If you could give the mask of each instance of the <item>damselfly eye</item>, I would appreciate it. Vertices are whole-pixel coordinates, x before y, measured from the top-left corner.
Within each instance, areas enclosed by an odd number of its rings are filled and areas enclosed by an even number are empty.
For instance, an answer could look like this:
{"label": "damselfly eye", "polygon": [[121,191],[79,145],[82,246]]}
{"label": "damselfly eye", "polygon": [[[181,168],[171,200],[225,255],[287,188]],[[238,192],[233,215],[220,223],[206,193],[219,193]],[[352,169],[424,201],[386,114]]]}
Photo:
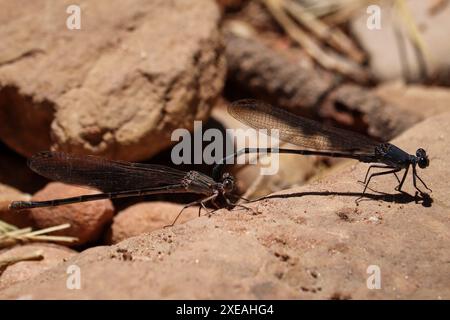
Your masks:
{"label": "damselfly eye", "polygon": [[423,157],[419,159],[418,163],[419,167],[423,169],[429,166],[429,161],[428,157]]}
{"label": "damselfly eye", "polygon": [[420,148],[418,150],[417,148],[416,155],[416,156],[420,158],[422,157],[426,157],[426,151],[424,149]]}
{"label": "damselfly eye", "polygon": [[223,176],[222,184],[225,191],[228,192],[232,191],[234,188],[234,180],[232,176],[230,174],[226,173]]}
{"label": "damselfly eye", "polygon": [[418,159],[418,166],[423,169],[429,166],[429,160],[425,150],[421,148],[420,148],[416,151],[416,155]]}

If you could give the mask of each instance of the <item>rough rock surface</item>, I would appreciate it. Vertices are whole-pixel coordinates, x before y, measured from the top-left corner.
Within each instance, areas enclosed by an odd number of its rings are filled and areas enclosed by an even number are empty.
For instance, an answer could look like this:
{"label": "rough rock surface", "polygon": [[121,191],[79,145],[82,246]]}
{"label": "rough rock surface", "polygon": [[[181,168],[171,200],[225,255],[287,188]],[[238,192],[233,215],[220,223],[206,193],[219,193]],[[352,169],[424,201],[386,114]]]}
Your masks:
{"label": "rough rock surface", "polygon": [[[128,238],[160,229],[172,223],[183,207],[182,205],[166,202],[143,202],[131,206],[120,212],[115,216],[108,237],[108,242],[112,243],[116,243]],[[196,217],[198,217],[198,207],[190,207],[185,209],[176,223],[178,224],[183,223]],[[201,211],[205,214],[204,210]]]}
{"label": "rough rock surface", "polygon": [[[29,210],[34,223],[37,228],[45,228],[67,223],[71,224],[70,228],[52,233],[51,234],[77,237],[78,241],[70,245],[79,245],[96,240],[101,234],[106,225],[111,222],[113,216],[114,208],[110,200],[102,200],[52,207],[37,208]],[[32,199],[38,201],[78,196],[84,194],[94,194],[99,192],[78,187],[71,186],[56,182],[51,182],[43,189],[34,195]]]}
{"label": "rough rock surface", "polygon": [[[417,147],[424,147],[430,155],[430,167],[418,172],[432,190],[431,199],[422,200],[415,198],[410,175],[404,188],[410,195],[398,194],[394,191],[395,177],[376,177],[370,187],[389,194],[370,193],[370,198],[356,206],[354,201],[361,194],[362,186],[356,182],[362,178],[368,165],[349,161],[348,165],[325,180],[274,194],[265,199],[250,205],[258,214],[254,215],[245,210],[219,211],[211,218],[202,217],[175,227],[128,239],[114,246],[93,248],[85,251],[63,264],[33,278],[0,291],[0,297],[12,299],[25,294],[35,298],[79,298],[88,299],[111,298],[298,298],[312,299],[323,298],[352,298],[356,299],[401,298],[450,299],[450,280],[448,276],[450,256],[450,198],[448,197],[450,170],[446,160],[450,154],[450,112],[424,120],[394,140],[395,144],[413,154]],[[80,267],[82,288],[78,290],[66,290],[65,285],[67,264],[75,264]],[[368,266],[377,265],[381,272],[381,289],[367,289]]]}
{"label": "rough rock surface", "polygon": [[434,115],[450,111],[450,88],[431,87],[416,85],[411,85],[407,86],[400,82],[394,82],[380,86],[375,89],[374,93],[385,101],[396,106],[401,111],[417,114],[420,118],[424,119]]}
{"label": "rough rock surface", "polygon": [[0,275],[0,288],[5,288],[15,283],[29,279],[51,268],[77,254],[77,252],[65,247],[53,244],[35,243],[31,244],[27,244],[22,246],[16,246],[10,249],[0,253],[0,260],[10,258],[29,255],[39,251],[44,258],[39,261],[21,261],[7,267]]}
{"label": "rough rock surface", "polygon": [[223,86],[225,67],[218,26],[219,11],[214,1],[159,0],[155,1],[135,0],[124,2],[119,0],[94,2],[83,0],[77,2],[81,9],[81,30],[66,29],[67,7],[74,2],[66,0],[49,5],[45,0],[15,2],[0,0],[0,40],[0,138],[9,146],[21,154],[28,156],[35,152],[52,148],[75,153],[100,154],[109,157],[127,160],[140,160],[155,154],[170,144],[170,134],[173,129],[181,127],[191,128],[194,120],[206,118],[213,103]]}

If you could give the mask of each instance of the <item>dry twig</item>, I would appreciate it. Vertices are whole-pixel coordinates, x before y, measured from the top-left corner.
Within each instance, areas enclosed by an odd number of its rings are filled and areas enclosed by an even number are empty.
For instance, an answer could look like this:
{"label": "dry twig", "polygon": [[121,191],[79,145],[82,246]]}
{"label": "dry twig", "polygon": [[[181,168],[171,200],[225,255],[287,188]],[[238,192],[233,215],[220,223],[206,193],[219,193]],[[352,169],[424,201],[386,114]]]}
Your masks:
{"label": "dry twig", "polygon": [[298,27],[298,26],[284,10],[283,7],[282,0],[262,0],[272,15],[283,28],[290,37],[295,41],[319,64],[326,69],[335,71],[341,74],[363,83],[367,82],[370,78],[368,71],[356,64],[343,58],[324,51],[308,34]]}
{"label": "dry twig", "polygon": [[325,42],[337,50],[347,55],[357,63],[362,63],[365,59],[365,54],[354,45],[353,41],[349,38],[338,28],[331,28],[306,10],[304,7],[297,2],[292,0],[284,0],[283,4],[293,17],[306,28],[308,28],[316,37]]}

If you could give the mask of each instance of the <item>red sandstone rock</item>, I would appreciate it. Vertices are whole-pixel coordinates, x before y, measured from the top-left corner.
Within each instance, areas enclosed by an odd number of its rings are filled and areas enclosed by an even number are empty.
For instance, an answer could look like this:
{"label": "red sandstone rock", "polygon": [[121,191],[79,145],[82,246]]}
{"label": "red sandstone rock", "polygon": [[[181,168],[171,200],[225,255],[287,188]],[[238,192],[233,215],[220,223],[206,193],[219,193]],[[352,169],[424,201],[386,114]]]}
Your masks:
{"label": "red sandstone rock", "polygon": [[[116,243],[128,238],[134,236],[160,229],[167,225],[171,224],[183,207],[183,205],[166,202],[144,202],[131,206],[118,213],[114,218],[109,237],[111,243]],[[180,217],[177,221],[178,225],[199,216],[198,215],[198,206],[185,209]],[[202,214],[206,213],[202,208]]]}
{"label": "red sandstone rock", "polygon": [[[111,222],[113,215],[114,209],[110,200],[95,201],[52,207],[37,208],[29,210],[37,228],[45,228],[62,224],[68,223],[72,226],[70,228],[52,233],[51,234],[77,237],[79,241],[70,245],[79,245],[96,240],[101,234],[107,224]],[[71,186],[56,182],[52,182],[33,196],[33,200],[45,200],[78,196],[84,194],[90,194],[99,193],[97,191]]]}
{"label": "red sandstone rock", "polygon": [[181,126],[192,130],[194,120],[205,120],[223,86],[225,67],[218,26],[220,15],[215,1],[175,0],[137,0],[126,2],[119,0],[93,3],[88,0],[77,1],[81,9],[81,30],[70,30],[65,27],[67,2],[54,2],[49,10],[46,0],[19,3],[0,0],[0,32],[0,139],[19,153],[28,156],[36,152],[53,148],[68,152],[103,155],[124,160],[141,160],[152,156],[171,144],[170,133]]}
{"label": "red sandstone rock", "polygon": [[10,258],[21,257],[35,253],[40,252],[44,258],[38,261],[21,261],[7,267],[0,275],[0,289],[5,288],[15,283],[27,280],[55,266],[69,258],[77,254],[77,252],[63,246],[52,244],[34,243],[32,244],[28,244],[21,246],[19,245],[0,253],[0,260]]}
{"label": "red sandstone rock", "polygon": [[[202,217],[174,227],[127,239],[113,246],[90,249],[43,274],[0,291],[0,298],[14,299],[28,293],[34,298],[57,299],[209,299],[265,299],[288,298],[320,299],[341,298],[366,299],[450,299],[450,280],[448,274],[450,222],[449,215],[450,200],[448,196],[450,173],[446,160],[450,154],[450,112],[427,119],[393,140],[395,144],[412,154],[420,146],[430,154],[430,166],[418,172],[433,190],[430,201],[415,202],[411,176],[406,180],[405,189],[411,196],[398,194],[394,191],[395,177],[376,177],[371,185],[373,189],[392,194],[386,196],[370,191],[372,197],[356,206],[355,201],[363,187],[356,182],[363,177],[368,166],[352,161],[323,180],[307,185],[273,194],[268,198],[249,205],[261,214],[253,215],[245,210],[219,211],[210,218]],[[67,280],[66,267],[75,262],[82,271],[82,290],[68,290],[60,284]],[[368,267],[378,265],[381,272],[381,290],[372,290],[367,287]]]}

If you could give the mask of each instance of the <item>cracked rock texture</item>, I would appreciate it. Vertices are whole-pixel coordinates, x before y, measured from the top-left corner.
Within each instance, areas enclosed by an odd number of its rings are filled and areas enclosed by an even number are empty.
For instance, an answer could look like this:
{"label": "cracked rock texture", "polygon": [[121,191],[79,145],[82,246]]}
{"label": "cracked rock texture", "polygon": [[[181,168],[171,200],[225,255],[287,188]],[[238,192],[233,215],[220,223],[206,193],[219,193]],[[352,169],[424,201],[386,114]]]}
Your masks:
{"label": "cracked rock texture", "polygon": [[[426,119],[395,139],[394,143],[412,154],[419,147],[425,148],[430,156],[430,166],[424,170],[419,169],[419,174],[433,191],[429,198],[415,196],[410,175],[405,184],[406,194],[398,194],[393,190],[397,180],[392,176],[379,177],[373,180],[372,188],[386,194],[370,191],[368,197],[357,206],[354,201],[361,194],[362,186],[356,182],[363,177],[368,165],[352,161],[321,181],[276,193],[250,205],[256,214],[243,210],[220,210],[210,218],[204,216],[180,225],[127,239],[115,245],[91,248],[61,264],[25,282],[20,282],[0,291],[0,297],[11,299],[26,295],[34,299],[70,299],[165,298],[189,299],[198,298],[249,298],[253,299],[290,298],[374,299],[379,298],[450,299],[450,199],[448,195],[450,172],[447,160],[450,155],[450,112]],[[66,270],[71,263],[79,266],[81,271],[81,290],[68,290],[65,285],[67,277]],[[368,267],[379,266],[381,274],[381,290],[371,290],[367,288]]]}
{"label": "cracked rock texture", "polygon": [[66,29],[67,7],[74,2],[64,0],[50,3],[44,0],[30,1],[14,1],[0,0],[0,101],[0,139],[13,149],[25,156],[51,148],[74,153],[99,154],[108,157],[135,161],[150,157],[169,145],[172,129],[184,127],[192,130],[193,121],[206,119],[223,85],[225,68],[222,46],[218,29],[219,11],[214,1],[177,0],[173,1],[158,0],[152,1],[139,0],[123,1],[118,0],[78,1],[81,11],[81,30]]}

